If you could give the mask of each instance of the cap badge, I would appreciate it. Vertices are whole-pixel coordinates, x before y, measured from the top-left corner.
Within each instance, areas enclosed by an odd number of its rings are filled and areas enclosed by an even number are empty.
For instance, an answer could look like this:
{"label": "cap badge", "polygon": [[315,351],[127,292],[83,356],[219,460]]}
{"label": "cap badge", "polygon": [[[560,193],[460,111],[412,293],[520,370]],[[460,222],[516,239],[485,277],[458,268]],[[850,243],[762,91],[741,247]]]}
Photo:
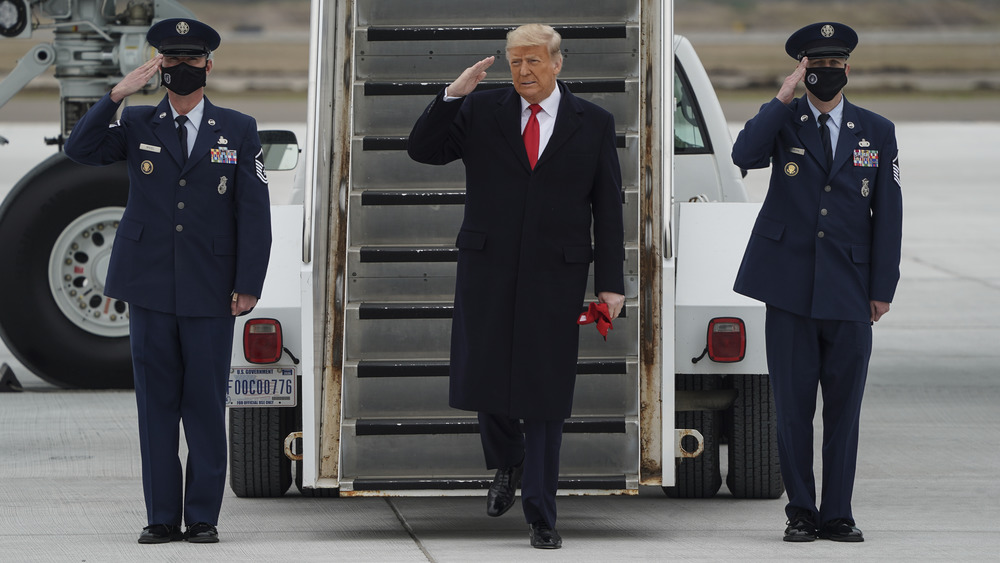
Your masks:
{"label": "cap badge", "polygon": [[866,148],[870,146],[870,142],[863,138],[862,139],[859,143],[858,142],[859,147]]}
{"label": "cap badge", "polygon": [[180,21],[175,27],[177,33],[181,35],[186,35],[190,31],[190,27],[188,23],[184,21]]}
{"label": "cap badge", "polygon": [[869,179],[867,178],[862,179],[861,194],[864,197],[868,197],[869,193],[870,193],[869,184]]}
{"label": "cap badge", "polygon": [[832,25],[826,24],[821,29],[821,33],[823,37],[828,38],[832,37],[834,34],[834,29]]}

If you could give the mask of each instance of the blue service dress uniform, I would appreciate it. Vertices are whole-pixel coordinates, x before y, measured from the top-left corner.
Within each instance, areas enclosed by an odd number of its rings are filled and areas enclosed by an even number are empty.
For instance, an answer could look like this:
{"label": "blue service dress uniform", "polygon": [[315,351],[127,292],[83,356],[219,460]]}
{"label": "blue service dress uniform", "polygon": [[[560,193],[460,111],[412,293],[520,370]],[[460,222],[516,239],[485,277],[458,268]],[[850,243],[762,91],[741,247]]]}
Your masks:
{"label": "blue service dress uniform", "polygon": [[[64,149],[75,162],[100,166],[125,159],[130,181],[128,202],[114,240],[105,294],[129,303],[131,343],[139,420],[145,499],[149,524],[173,525],[202,523],[217,524],[225,483],[227,452],[224,405],[230,361],[234,321],[231,311],[232,292],[261,296],[271,245],[269,197],[255,119],[232,110],[216,107],[204,97],[204,112],[191,153],[184,157],[167,96],[157,106],[126,106],[117,122],[113,118],[119,106],[106,95],[78,122]],[[189,452],[184,479],[178,454],[179,422],[183,420]]]}
{"label": "blue service dress uniform", "polygon": [[[838,518],[853,519],[851,504],[856,461],[861,402],[871,350],[870,301],[892,302],[899,275],[902,211],[897,142],[892,122],[843,100],[843,114],[832,166],[827,166],[816,118],[804,96],[786,105],[776,98],[764,105],[738,136],[732,154],[734,163],[745,169],[772,167],[769,189],[751,235],[733,288],[739,293],[767,303],[766,346],[778,420],[778,437],[783,477],[788,495],[788,517],[807,510],[820,525]],[[818,386],[822,386],[824,406],[823,473],[822,504],[817,508],[812,462],[813,454],[812,424]]]}

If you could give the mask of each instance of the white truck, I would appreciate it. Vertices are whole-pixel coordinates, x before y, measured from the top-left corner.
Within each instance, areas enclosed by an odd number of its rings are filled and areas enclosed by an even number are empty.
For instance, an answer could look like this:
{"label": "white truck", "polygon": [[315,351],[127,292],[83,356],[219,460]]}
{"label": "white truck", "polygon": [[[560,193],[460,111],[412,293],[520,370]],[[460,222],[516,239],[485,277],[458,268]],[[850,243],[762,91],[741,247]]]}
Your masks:
{"label": "white truck", "polygon": [[[430,4],[401,0],[312,0],[308,110],[304,147],[294,183],[272,197],[273,249],[263,297],[252,315],[238,319],[229,391],[231,487],[239,497],[282,496],[294,481],[303,494],[342,496],[484,494],[491,478],[483,463],[474,414],[448,408],[448,350],[458,231],[465,197],[462,163],[432,168],[409,161],[405,150],[409,128],[435,93],[473,61],[495,54],[500,61],[480,88],[505,87],[504,36],[515,25],[532,21],[551,23],[563,36],[564,80],[573,92],[615,113],[626,213],[626,309],[605,343],[590,326],[583,328],[573,417],[566,422],[560,491],[566,494],[636,494],[641,486],[661,486],[670,497],[711,497],[721,488],[720,443],[727,443],[727,487],[738,498],[775,498],[783,492],[778,466],[773,407],[763,354],[763,305],[733,293],[732,282],[758,206],[748,202],[739,171],[729,159],[731,140],[719,103],[691,44],[674,34],[671,1],[625,0],[619,2],[442,0]],[[66,287],[97,292],[124,194],[125,171],[107,170],[96,180],[77,167],[55,178],[51,169],[70,166],[67,160],[59,160],[22,180],[0,208],[0,250],[20,241],[19,268],[35,267],[30,283],[41,285],[24,306],[47,310],[48,333],[61,323],[61,337],[12,337],[27,320],[0,313],[0,335],[23,363],[47,380],[80,387],[127,386],[127,306],[105,298],[68,300]],[[24,195],[71,185],[78,198],[64,204],[47,240],[26,243],[6,225],[28,229],[50,214],[44,198]],[[37,361],[32,349],[56,356],[91,346],[100,346],[91,375],[65,376],[66,367]],[[270,164],[298,156],[294,135],[262,131]],[[87,197],[116,182],[122,187],[105,198]],[[81,283],[62,266],[85,269]],[[106,76],[105,90],[128,66]],[[74,307],[56,307],[61,297]],[[43,10],[53,2],[31,2]],[[75,259],[81,247],[88,260]]]}

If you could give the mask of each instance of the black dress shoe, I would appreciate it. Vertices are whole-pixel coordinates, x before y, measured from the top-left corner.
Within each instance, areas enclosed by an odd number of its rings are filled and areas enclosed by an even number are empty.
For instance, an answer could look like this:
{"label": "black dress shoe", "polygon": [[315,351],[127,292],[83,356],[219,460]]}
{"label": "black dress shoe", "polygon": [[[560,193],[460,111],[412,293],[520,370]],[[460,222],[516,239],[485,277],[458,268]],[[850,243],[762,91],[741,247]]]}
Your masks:
{"label": "black dress shoe", "polygon": [[143,544],[156,544],[182,540],[184,537],[179,525],[173,525],[158,524],[145,527],[142,531],[138,539],[138,543]]}
{"label": "black dress shoe", "polygon": [[519,487],[523,470],[523,463],[517,466],[498,469],[487,494],[487,514],[492,517],[500,516],[509,510],[514,504],[516,491]]}
{"label": "black dress shoe", "polygon": [[857,528],[854,521],[846,518],[838,518],[830,521],[824,524],[819,533],[819,538],[842,542],[863,542],[864,538],[861,530]]}
{"label": "black dress shoe", "polygon": [[544,521],[536,521],[530,525],[529,531],[530,545],[535,548],[542,549],[557,549],[561,547],[562,543],[561,536]]}
{"label": "black dress shoe", "polygon": [[817,537],[817,528],[811,515],[806,513],[801,513],[789,519],[784,534],[783,540],[787,542],[813,542]]}
{"label": "black dress shoe", "polygon": [[206,523],[196,523],[188,526],[185,535],[185,540],[191,543],[217,543],[219,539],[216,526]]}

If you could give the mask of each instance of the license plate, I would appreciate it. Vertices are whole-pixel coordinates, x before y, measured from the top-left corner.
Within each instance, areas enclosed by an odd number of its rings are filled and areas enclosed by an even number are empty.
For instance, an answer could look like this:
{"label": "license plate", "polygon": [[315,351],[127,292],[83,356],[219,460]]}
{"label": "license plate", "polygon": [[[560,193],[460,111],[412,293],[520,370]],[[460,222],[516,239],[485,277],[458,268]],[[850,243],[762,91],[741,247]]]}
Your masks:
{"label": "license plate", "polygon": [[227,391],[226,402],[226,407],[294,407],[296,403],[296,376],[294,368],[286,367],[231,367]]}

